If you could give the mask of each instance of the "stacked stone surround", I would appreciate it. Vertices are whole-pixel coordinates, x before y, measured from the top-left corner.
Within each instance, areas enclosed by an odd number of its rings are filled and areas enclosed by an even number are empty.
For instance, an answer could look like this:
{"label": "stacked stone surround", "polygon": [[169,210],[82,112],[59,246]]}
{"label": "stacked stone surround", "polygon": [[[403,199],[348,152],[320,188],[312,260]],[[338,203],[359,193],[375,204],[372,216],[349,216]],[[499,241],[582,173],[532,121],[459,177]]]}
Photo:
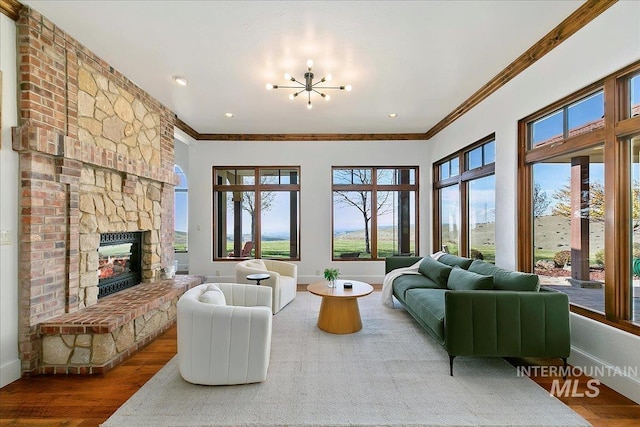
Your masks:
{"label": "stacked stone surround", "polygon": [[[19,153],[20,187],[19,350],[24,372],[43,372],[43,342],[55,342],[50,339],[43,340],[39,325],[62,315],[79,312],[102,303],[97,301],[97,252],[100,232],[144,231],[143,254],[143,282],[157,282],[160,268],[173,263],[173,201],[175,184],[173,134],[175,115],[169,110],[46,18],[28,7],[23,7],[17,24],[20,127],[14,128],[13,149]],[[84,349],[88,338],[81,337],[72,344]]]}

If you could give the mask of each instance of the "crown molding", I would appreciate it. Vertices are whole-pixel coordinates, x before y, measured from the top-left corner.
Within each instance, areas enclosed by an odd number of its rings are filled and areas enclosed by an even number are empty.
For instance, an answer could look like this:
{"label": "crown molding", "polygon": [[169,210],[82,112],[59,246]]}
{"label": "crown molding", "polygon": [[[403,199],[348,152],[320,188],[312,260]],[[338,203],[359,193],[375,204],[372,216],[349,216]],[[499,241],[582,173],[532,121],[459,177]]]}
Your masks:
{"label": "crown molding", "polygon": [[21,3],[16,0],[0,0],[0,12],[15,21],[17,21],[19,17],[19,13],[23,6]]}
{"label": "crown molding", "polygon": [[431,138],[470,110],[503,86],[508,82],[586,25],[618,1],[619,0],[587,0],[586,2],[515,60],[455,109],[433,127],[426,132],[427,139]]}
{"label": "crown molding", "polygon": [[368,141],[391,140],[423,140],[427,139],[425,133],[391,133],[353,134],[342,134],[338,133],[334,134],[324,133],[321,134],[308,133],[304,134],[200,134],[198,140],[249,141]]}
{"label": "crown molding", "polygon": [[402,140],[423,140],[427,139],[425,133],[395,133],[343,134],[316,134],[312,133],[298,134],[201,134],[176,116],[175,126],[196,141],[344,141]]}

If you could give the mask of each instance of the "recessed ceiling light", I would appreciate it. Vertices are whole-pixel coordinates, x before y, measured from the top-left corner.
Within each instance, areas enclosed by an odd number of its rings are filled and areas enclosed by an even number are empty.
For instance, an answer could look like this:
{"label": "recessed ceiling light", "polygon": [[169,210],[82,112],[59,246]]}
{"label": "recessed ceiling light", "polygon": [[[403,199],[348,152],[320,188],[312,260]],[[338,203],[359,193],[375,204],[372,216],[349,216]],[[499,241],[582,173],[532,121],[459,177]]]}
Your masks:
{"label": "recessed ceiling light", "polygon": [[387,116],[390,118],[395,118],[397,117],[397,113],[391,113]]}
{"label": "recessed ceiling light", "polygon": [[177,84],[181,86],[185,86],[188,84],[188,80],[184,77],[180,76],[173,76],[172,78]]}
{"label": "recessed ceiling light", "polygon": [[227,118],[233,118],[234,116],[234,114],[232,113],[226,113],[223,115]]}

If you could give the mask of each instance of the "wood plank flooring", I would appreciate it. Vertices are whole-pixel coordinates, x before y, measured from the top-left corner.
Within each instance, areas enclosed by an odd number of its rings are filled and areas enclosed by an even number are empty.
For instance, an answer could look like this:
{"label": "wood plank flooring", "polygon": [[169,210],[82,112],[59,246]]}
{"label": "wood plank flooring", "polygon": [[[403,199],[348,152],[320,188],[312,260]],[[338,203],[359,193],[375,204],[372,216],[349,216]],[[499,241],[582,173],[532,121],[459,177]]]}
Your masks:
{"label": "wood plank flooring", "polygon": [[[85,427],[96,426],[103,422],[176,354],[177,348],[176,338],[177,330],[175,325],[166,332],[122,364],[102,375],[90,376],[38,376],[23,378],[0,389],[0,426],[40,427],[45,426]],[[606,386],[599,385],[599,396],[592,398],[561,397],[560,399],[596,427],[636,427],[640,425],[640,406]],[[532,379],[548,391],[552,389],[553,377],[532,376]],[[548,360],[532,360],[510,359],[509,362],[516,366],[523,366],[533,363],[556,363]],[[588,377],[580,377],[577,392],[590,392],[587,386]]]}

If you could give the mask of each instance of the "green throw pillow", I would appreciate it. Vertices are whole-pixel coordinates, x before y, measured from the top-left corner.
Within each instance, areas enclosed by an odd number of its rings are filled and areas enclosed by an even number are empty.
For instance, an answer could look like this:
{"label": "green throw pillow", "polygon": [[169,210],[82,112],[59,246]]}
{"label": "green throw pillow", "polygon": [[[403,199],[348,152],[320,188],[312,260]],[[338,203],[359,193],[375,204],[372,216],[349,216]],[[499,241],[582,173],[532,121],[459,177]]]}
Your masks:
{"label": "green throw pillow", "polygon": [[493,275],[494,279],[494,289],[499,290],[522,291],[539,291],[539,280],[538,276],[534,274],[507,270],[481,260],[474,260],[468,270],[483,275]]}
{"label": "green throw pillow", "polygon": [[419,272],[423,275],[427,277],[437,284],[443,288],[446,288],[448,279],[450,273],[452,268],[435,260],[429,256],[425,256],[419,266]]}
{"label": "green throw pillow", "polygon": [[442,263],[453,267],[458,266],[463,269],[468,270],[470,265],[473,261],[473,259],[462,257],[456,255],[448,254],[444,254],[438,258],[438,261]]}
{"label": "green throw pillow", "polygon": [[453,290],[490,290],[494,288],[493,276],[480,274],[465,270],[457,266],[451,270],[447,284],[447,288]]}

